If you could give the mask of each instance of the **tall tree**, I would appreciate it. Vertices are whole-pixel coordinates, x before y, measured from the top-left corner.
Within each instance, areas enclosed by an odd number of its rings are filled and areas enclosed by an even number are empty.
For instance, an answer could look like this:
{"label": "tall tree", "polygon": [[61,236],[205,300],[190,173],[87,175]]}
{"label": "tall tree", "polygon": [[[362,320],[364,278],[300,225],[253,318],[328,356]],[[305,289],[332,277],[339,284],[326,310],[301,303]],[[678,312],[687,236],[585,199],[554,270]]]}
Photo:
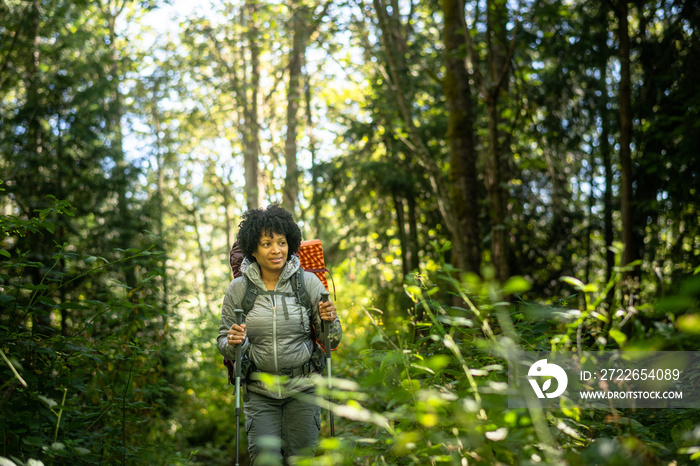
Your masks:
{"label": "tall tree", "polygon": [[[283,205],[292,212],[295,210],[299,194],[299,181],[300,171],[298,167],[298,129],[300,121],[299,111],[302,101],[306,103],[305,107],[306,121],[310,132],[312,128],[311,109],[308,81],[309,77],[304,78],[302,70],[308,45],[332,2],[327,0],[322,11],[315,19],[311,8],[303,0],[295,0],[290,3],[292,43],[287,70],[288,76],[287,96],[286,135],[284,152],[286,169],[285,181],[283,189]],[[312,166],[316,162],[312,153]],[[303,90],[302,95],[302,82],[306,83]],[[308,148],[313,152],[313,147]],[[313,145],[311,140],[309,145]]]}
{"label": "tall tree", "polygon": [[249,64],[243,71],[244,81],[238,90],[243,108],[244,121],[241,129],[243,133],[246,201],[248,209],[255,209],[261,207],[263,200],[262,171],[259,164],[260,148],[259,100],[260,96],[260,56],[258,18],[258,0],[246,0],[241,16],[242,26],[246,32],[245,36],[249,54],[248,59],[243,62]]}
{"label": "tall tree", "polygon": [[[622,240],[623,244],[622,265],[628,265],[639,259],[638,242],[634,222],[633,172],[632,161],[632,113],[630,43],[629,26],[629,8],[627,0],[618,0],[614,9],[617,20],[618,49],[620,68],[620,79],[618,95],[620,131],[619,142],[620,173],[621,177],[620,181],[622,229]],[[627,273],[628,279],[637,274]]]}
{"label": "tall tree", "polygon": [[498,280],[505,281],[510,276],[510,243],[508,210],[509,196],[508,186],[510,161],[507,156],[507,148],[501,137],[501,99],[507,89],[512,57],[514,52],[518,21],[516,19],[511,41],[507,37],[507,26],[510,22],[508,4],[505,0],[488,0],[485,4],[486,18],[484,44],[485,52],[482,63],[471,38],[472,32],[468,30],[466,35],[470,60],[476,81],[480,89],[480,94],[487,108],[488,128],[488,144],[484,162],[486,185],[489,202],[491,249],[491,260]]}
{"label": "tall tree", "polygon": [[484,92],[488,116],[488,131],[489,139],[487,160],[485,164],[486,170],[487,187],[490,201],[492,258],[497,277],[503,283],[510,274],[509,254],[510,254],[507,211],[508,207],[508,192],[507,185],[509,181],[507,149],[501,142],[500,129],[500,99],[508,84],[508,79],[516,34],[513,30],[513,40],[509,48],[507,39],[508,3],[503,0],[491,0],[486,3],[487,22],[486,27],[487,61],[488,78],[484,85]]}
{"label": "tall tree", "polygon": [[443,39],[445,47],[445,75],[443,79],[443,86],[449,119],[447,137],[450,147],[450,192],[458,225],[458,231],[453,232],[452,238],[454,253],[453,260],[456,266],[468,271],[479,273],[481,262],[477,162],[478,158],[475,141],[471,87],[466,67],[466,47],[464,23],[464,9],[461,0],[441,0],[444,19],[443,32]]}
{"label": "tall tree", "polygon": [[[609,91],[607,82],[608,76],[608,63],[610,56],[608,44],[608,24],[607,15],[609,11],[605,8],[601,8],[602,12],[601,31],[598,38],[598,56],[600,61],[599,70],[600,77],[599,81],[600,95],[597,112],[601,123],[599,143],[599,150],[604,170],[603,207],[604,214],[603,225],[603,233],[605,253],[605,281],[608,282],[612,277],[615,261],[613,246],[614,236],[613,213],[614,209],[613,200],[613,188],[614,178],[610,137],[611,132],[608,106],[609,98]],[[612,297],[612,293],[608,296]]]}
{"label": "tall tree", "polygon": [[295,210],[299,188],[299,173],[297,159],[297,146],[299,107],[301,102],[302,64],[305,53],[308,34],[307,32],[308,10],[304,3],[299,0],[293,0],[290,5],[291,15],[292,44],[288,68],[287,107],[287,131],[285,145],[286,176],[283,191],[283,205],[292,212]]}

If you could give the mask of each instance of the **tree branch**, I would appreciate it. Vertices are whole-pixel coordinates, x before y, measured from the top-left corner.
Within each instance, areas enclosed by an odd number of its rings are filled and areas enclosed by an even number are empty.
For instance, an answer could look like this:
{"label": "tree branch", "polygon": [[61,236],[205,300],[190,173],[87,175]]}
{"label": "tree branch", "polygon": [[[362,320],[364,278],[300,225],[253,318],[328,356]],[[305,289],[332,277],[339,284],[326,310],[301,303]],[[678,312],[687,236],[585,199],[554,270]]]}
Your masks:
{"label": "tree branch", "polygon": [[[467,59],[464,64],[466,68],[467,62],[471,63],[472,72],[474,76],[475,83],[479,88],[483,88],[484,80],[482,73],[480,71],[476,53],[471,37],[470,30],[467,24],[464,12],[465,6],[463,0],[456,0],[459,2],[461,14],[460,17],[462,24],[465,37],[465,41],[467,49]],[[478,5],[474,7],[478,9]]]}

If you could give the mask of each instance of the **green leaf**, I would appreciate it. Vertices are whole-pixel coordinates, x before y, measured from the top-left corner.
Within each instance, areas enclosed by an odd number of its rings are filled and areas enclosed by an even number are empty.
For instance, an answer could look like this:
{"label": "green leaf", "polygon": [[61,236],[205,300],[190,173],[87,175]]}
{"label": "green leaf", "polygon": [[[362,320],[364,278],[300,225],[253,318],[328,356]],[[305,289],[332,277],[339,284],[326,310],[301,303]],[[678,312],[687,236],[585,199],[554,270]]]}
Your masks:
{"label": "green leaf", "polygon": [[376,333],[369,344],[373,345],[377,343],[384,343],[385,341],[383,337],[380,333]]}
{"label": "green leaf", "polygon": [[627,336],[621,331],[618,329],[613,328],[609,332],[609,336],[621,347],[625,344],[627,340]]}
{"label": "green leaf", "polygon": [[589,284],[584,286],[582,291],[583,291],[586,293],[597,293],[599,290],[598,286],[594,284]]}
{"label": "green leaf", "polygon": [[573,286],[577,289],[579,290],[583,290],[585,288],[585,284],[580,280],[574,277],[569,276],[565,276],[561,278],[561,280]]}
{"label": "green leaf", "polygon": [[[564,396],[560,398],[559,405],[564,415],[577,421],[579,421],[581,412],[580,408],[568,398]],[[576,438],[581,440],[580,436],[577,437],[572,435],[572,437]],[[570,432],[564,431],[568,434]]]}
{"label": "green leaf", "polygon": [[11,258],[11,254],[8,252],[4,250],[0,249],[0,255],[5,256],[3,257]]}
{"label": "green leaf", "polygon": [[700,334],[700,314],[684,314],[686,315],[679,316],[676,321],[676,325],[679,331],[685,333],[697,335]]}
{"label": "green leaf", "polygon": [[440,354],[431,357],[427,360],[425,364],[436,372],[440,371],[446,367],[450,362],[450,357],[444,354]]}
{"label": "green leaf", "polygon": [[508,295],[513,294],[522,293],[526,292],[530,290],[532,286],[526,279],[520,276],[514,276],[509,279],[505,284],[502,291],[504,295]]}
{"label": "green leaf", "polygon": [[55,401],[42,395],[39,395],[38,398],[42,401],[51,409],[52,409],[59,404]]}

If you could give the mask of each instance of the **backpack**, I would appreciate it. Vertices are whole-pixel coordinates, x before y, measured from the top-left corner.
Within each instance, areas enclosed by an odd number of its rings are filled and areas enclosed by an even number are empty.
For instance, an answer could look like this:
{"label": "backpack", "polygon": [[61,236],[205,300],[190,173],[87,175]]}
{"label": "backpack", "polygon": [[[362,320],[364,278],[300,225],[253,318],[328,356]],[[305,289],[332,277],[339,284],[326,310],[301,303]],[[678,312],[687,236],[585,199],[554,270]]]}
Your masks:
{"label": "backpack", "polygon": [[[317,239],[302,241],[299,250],[295,255],[300,259],[301,267],[305,271],[314,273],[321,281],[326,289],[329,290],[328,282],[326,276],[326,272],[330,276],[332,281],[335,300],[335,285],[330,270],[325,267],[323,250],[321,241]],[[230,264],[234,279],[242,275],[241,267],[244,257],[236,239],[230,252]],[[302,279],[302,285],[305,292],[305,286]],[[244,312],[249,311],[244,308]],[[246,290],[246,298],[248,291]],[[255,300],[253,297],[253,304]]]}
{"label": "backpack", "polygon": [[[307,309],[311,309],[313,305],[305,283],[304,271],[312,272],[320,279],[327,291],[328,285],[325,273],[331,273],[325,266],[321,240],[302,241],[297,255],[301,263],[301,267],[296,271],[291,283],[293,291],[293,295],[300,304]],[[241,308],[244,312],[244,317],[251,310],[258,296],[258,289],[246,276],[244,296],[241,302]],[[230,252],[230,264],[234,279],[242,276],[241,267],[244,257],[236,239]],[[312,361],[317,370],[322,370],[325,365],[325,360],[323,356],[324,346],[318,339],[315,327],[312,322],[311,328],[312,336],[315,343],[315,350],[312,354]],[[224,364],[228,370],[228,383],[235,385],[235,361],[224,358]],[[253,363],[244,355],[241,368],[244,376],[253,369]],[[331,276],[334,292],[335,296],[335,286]],[[321,354],[317,354],[320,348]]]}

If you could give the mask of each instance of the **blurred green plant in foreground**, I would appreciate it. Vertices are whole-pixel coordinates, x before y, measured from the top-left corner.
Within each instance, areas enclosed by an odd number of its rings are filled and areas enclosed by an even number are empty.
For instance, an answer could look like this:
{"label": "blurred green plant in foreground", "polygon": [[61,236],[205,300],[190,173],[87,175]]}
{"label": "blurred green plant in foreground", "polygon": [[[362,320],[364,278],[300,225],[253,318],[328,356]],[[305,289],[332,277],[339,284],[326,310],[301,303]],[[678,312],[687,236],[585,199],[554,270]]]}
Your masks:
{"label": "blurred green plant in foreground", "polygon": [[[526,303],[521,297],[531,288],[525,279],[515,276],[502,286],[494,281],[486,269],[483,280],[475,275],[461,275],[445,263],[433,277],[417,274],[404,288],[414,305],[410,316],[389,328],[383,324],[381,309],[365,310],[370,331],[351,343],[338,365],[342,379],[335,382],[332,397],[339,437],[322,439],[322,455],[299,461],[303,465],[357,464],[574,464],[695,464],[700,458],[700,414],[695,410],[671,409],[634,409],[586,410],[564,400],[558,409],[543,409],[535,397],[526,408],[508,409],[507,353],[510,349],[555,351],[632,349],[637,350],[697,350],[697,335],[700,331],[698,307],[700,276],[688,277],[679,294],[631,311],[611,312],[604,307],[604,297],[614,284],[609,284],[601,291],[572,278],[564,278],[581,298],[581,309]],[[415,321],[416,315],[424,315],[424,321]],[[321,395],[326,396],[320,379]]]}

